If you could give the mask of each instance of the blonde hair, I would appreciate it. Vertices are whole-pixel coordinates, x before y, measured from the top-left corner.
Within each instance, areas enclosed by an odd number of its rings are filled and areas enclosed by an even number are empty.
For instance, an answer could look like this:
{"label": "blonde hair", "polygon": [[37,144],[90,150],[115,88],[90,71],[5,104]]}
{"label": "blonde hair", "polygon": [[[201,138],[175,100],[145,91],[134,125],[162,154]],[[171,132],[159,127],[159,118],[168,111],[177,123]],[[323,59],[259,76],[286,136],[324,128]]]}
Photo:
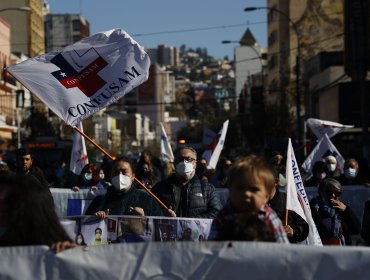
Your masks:
{"label": "blonde hair", "polygon": [[266,192],[271,193],[275,186],[275,179],[271,167],[263,157],[258,156],[254,155],[251,155],[237,160],[230,168],[228,172],[227,179],[229,188],[238,184],[252,183],[256,181],[256,179],[260,180],[264,185],[266,189]]}

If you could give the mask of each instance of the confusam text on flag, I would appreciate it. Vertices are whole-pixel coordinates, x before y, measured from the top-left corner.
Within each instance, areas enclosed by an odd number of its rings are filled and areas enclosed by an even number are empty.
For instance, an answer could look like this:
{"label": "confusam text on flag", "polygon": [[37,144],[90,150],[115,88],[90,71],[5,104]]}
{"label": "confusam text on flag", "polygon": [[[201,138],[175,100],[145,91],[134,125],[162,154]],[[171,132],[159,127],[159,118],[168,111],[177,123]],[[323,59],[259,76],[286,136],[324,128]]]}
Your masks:
{"label": "confusam text on flag", "polygon": [[57,51],[35,57],[7,68],[10,73],[43,102],[57,115],[68,124],[74,126],[79,122],[116,101],[127,93],[147,80],[149,75],[150,59],[141,46],[124,31],[120,29],[116,29],[99,33]]}

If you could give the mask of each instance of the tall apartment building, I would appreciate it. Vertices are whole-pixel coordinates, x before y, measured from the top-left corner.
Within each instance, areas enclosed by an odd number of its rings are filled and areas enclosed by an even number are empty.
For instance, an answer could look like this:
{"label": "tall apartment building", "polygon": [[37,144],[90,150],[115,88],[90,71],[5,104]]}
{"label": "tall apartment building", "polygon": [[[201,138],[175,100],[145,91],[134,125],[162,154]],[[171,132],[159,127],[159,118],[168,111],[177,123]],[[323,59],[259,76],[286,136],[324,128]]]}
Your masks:
{"label": "tall apartment building", "polygon": [[170,46],[162,45],[158,45],[157,52],[157,60],[156,62],[161,65],[168,65],[175,66],[179,66],[180,60],[179,55],[180,57],[180,53],[178,49],[178,48]]}
{"label": "tall apartment building", "polygon": [[84,38],[89,36],[89,22],[85,18],[80,15],[76,14],[52,14],[48,13],[50,14],[45,15],[45,41],[46,53],[66,46],[74,43]]}
{"label": "tall apartment building", "polygon": [[[277,102],[281,101],[281,97],[287,96],[289,101],[289,96],[295,95],[295,82],[296,78],[294,69],[299,45],[300,51],[300,65],[302,70],[304,63],[322,51],[339,51],[343,50],[343,1],[291,0],[268,0],[268,43],[268,80],[269,90],[271,94]],[[300,71],[300,79],[302,84],[302,71]],[[299,90],[303,93],[303,87]]]}
{"label": "tall apartment building", "polygon": [[44,34],[43,11],[44,0],[2,0],[0,3],[0,9],[26,7],[31,7],[32,12],[21,11],[12,9],[1,12],[1,17],[5,19],[11,26],[11,51],[24,54],[31,57],[44,52]]}

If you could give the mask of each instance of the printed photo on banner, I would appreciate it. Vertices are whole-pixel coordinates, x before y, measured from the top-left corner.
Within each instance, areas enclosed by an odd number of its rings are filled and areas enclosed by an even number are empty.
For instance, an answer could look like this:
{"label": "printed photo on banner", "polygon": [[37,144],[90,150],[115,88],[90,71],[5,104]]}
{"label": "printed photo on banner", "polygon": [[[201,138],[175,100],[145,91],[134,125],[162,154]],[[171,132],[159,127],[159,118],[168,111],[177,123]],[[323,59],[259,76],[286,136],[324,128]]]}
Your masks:
{"label": "printed photo on banner", "polygon": [[153,222],[152,219],[144,217],[125,217],[119,219],[118,235],[117,242],[121,243],[125,243],[144,242],[151,241],[153,240],[152,235]]}

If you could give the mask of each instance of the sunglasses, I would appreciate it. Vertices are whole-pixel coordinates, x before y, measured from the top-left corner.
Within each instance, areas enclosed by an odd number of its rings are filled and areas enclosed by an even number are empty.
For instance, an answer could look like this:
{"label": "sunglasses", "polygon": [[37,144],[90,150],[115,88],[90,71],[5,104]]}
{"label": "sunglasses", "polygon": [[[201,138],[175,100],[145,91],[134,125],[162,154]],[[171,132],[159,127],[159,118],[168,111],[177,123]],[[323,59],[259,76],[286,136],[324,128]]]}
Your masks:
{"label": "sunglasses", "polygon": [[326,193],[329,197],[333,196],[333,193],[336,197],[340,197],[342,193],[338,191],[326,191]]}

